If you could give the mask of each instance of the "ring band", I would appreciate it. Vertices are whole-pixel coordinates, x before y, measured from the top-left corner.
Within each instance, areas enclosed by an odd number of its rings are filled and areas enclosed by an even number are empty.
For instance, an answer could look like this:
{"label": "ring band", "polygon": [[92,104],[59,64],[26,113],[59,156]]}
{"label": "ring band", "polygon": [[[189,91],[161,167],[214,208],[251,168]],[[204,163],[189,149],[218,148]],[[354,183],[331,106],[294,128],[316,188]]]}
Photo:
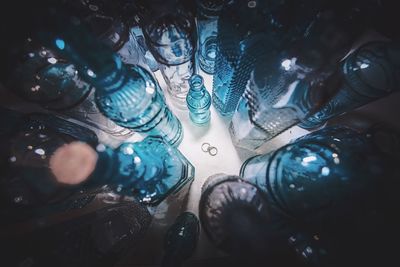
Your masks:
{"label": "ring band", "polygon": [[211,156],[216,156],[218,152],[218,149],[217,148],[212,146],[211,148],[210,146],[208,151]]}
{"label": "ring band", "polygon": [[211,145],[208,143],[203,143],[201,147],[202,151],[205,152],[209,152]]}

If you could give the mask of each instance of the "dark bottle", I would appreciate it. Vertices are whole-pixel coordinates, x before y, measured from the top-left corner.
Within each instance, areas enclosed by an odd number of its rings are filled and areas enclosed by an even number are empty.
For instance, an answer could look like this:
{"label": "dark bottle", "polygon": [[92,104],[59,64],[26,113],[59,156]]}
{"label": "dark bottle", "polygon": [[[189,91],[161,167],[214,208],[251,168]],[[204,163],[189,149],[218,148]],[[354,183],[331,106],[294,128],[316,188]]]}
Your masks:
{"label": "dark bottle", "polygon": [[208,178],[202,189],[202,193],[199,208],[199,217],[203,228],[207,236],[216,247],[238,258],[244,257],[250,259],[254,256],[256,257],[272,254],[287,246],[286,239],[290,232],[290,228],[285,220],[271,207],[263,192],[254,185],[245,181],[241,178],[237,176],[221,174],[217,174]]}
{"label": "dark bottle", "polygon": [[[3,218],[9,218],[0,223],[0,247],[4,253],[2,260],[6,266],[30,266],[34,267],[51,266],[71,267],[98,266],[108,267],[113,266],[123,257],[134,248],[138,248],[151,221],[151,217],[146,208],[131,199],[123,198],[103,189],[94,191],[78,193],[61,202],[47,204],[34,209],[30,208],[30,216],[10,221],[10,215],[15,213],[15,207],[3,208],[1,212]],[[24,212],[19,209],[18,213]]]}
{"label": "dark bottle", "polygon": [[338,92],[315,113],[304,119],[299,126],[305,128],[315,128],[322,125],[328,120],[345,112],[349,111],[398,91],[400,76],[400,49],[395,43],[389,42],[381,42],[378,41],[365,44],[360,47],[345,59],[338,72],[331,77],[325,86],[330,87],[336,87],[332,91]]}
{"label": "dark bottle", "polygon": [[198,240],[200,232],[200,225],[199,220],[196,215],[190,212],[184,212],[178,216],[174,223],[167,231],[164,238],[164,253],[165,253],[162,264],[163,267],[176,267],[181,266],[184,261],[191,257],[195,250]]}

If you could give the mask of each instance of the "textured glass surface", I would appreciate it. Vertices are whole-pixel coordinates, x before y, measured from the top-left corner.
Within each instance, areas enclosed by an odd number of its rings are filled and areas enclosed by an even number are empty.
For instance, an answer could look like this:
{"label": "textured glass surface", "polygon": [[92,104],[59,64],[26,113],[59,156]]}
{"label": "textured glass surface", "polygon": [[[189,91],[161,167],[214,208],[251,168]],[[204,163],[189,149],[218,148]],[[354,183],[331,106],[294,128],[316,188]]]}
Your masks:
{"label": "textured glass surface", "polygon": [[116,70],[104,79],[96,91],[96,104],[103,114],[119,125],[139,132],[143,132],[154,135],[159,135],[166,139],[170,144],[177,145],[181,142],[183,136],[181,124],[168,108],[165,103],[157,81],[144,69],[138,66],[127,66],[126,72],[122,69]]}
{"label": "textured glass surface", "polygon": [[190,80],[190,89],[188,94],[186,98],[187,106],[188,106],[190,119],[196,124],[204,124],[209,122],[211,113],[210,114],[211,99],[210,95],[204,86],[202,77],[198,75],[193,75]]}
{"label": "textured glass surface", "polygon": [[137,41],[139,47],[144,55],[146,64],[151,70],[153,72],[157,71],[159,69],[158,64],[158,63],[155,59],[152,54],[149,50],[145,41],[145,39],[142,30],[139,26],[136,26],[132,27],[131,32],[134,36]]}
{"label": "textured glass surface", "polygon": [[[149,136],[140,142],[134,143],[124,143],[119,148],[114,151],[107,149],[104,151],[99,151],[101,161],[97,164],[95,173],[93,175],[93,183],[104,183],[115,187],[117,191],[135,195],[140,201],[146,204],[154,205],[158,204],[170,194],[178,190],[194,178],[194,168],[191,164],[177,149],[172,147],[168,144],[160,137]],[[104,165],[108,166],[104,172]]]}
{"label": "textured glass surface", "polygon": [[[350,214],[354,212],[354,207],[368,200],[375,201],[370,195],[378,180],[385,176],[385,164],[377,153],[369,135],[359,133],[344,127],[331,127],[307,135],[286,146],[279,149],[275,152],[268,154],[254,157],[243,164],[241,172],[245,180],[253,181],[261,188],[266,191],[270,201],[274,202],[281,210],[291,215],[304,220],[312,220],[319,216],[340,216],[340,214]],[[355,166],[365,166],[359,169]],[[348,198],[352,198],[351,203]]]}
{"label": "textured glass surface", "polygon": [[164,249],[165,253],[162,264],[163,267],[172,267],[179,266],[186,259],[190,258],[195,251],[199,237],[200,231],[200,225],[199,220],[196,215],[190,212],[184,212],[178,216],[173,225],[169,227],[165,235],[164,240]]}
{"label": "textured glass surface", "polygon": [[193,18],[189,13],[177,12],[176,14],[170,13],[166,14],[154,19],[150,24],[146,25],[144,32],[150,50],[159,64],[160,69],[168,87],[168,91],[172,97],[174,103],[179,107],[186,108],[185,98],[189,88],[188,80],[194,74],[194,59],[196,47],[196,33],[195,22]]}
{"label": "textured glass surface", "polygon": [[337,94],[330,99],[322,108],[300,124],[301,127],[310,128],[318,127],[331,118],[388,95],[399,89],[400,73],[399,75],[400,63],[400,48],[391,42],[373,42],[364,45],[351,54],[344,62],[338,76],[333,78],[342,81],[337,84]]}

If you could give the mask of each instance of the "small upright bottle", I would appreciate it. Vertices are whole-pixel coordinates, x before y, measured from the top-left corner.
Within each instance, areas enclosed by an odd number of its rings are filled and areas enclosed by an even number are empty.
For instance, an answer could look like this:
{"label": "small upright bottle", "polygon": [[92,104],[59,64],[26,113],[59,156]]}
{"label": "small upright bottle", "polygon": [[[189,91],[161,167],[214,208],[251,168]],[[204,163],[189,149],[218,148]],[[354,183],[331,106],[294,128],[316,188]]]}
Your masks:
{"label": "small upright bottle", "polygon": [[216,56],[217,42],[217,23],[219,15],[226,1],[226,0],[211,1],[209,0],[196,0],[197,6],[197,19],[198,41],[198,63],[201,69],[208,74],[214,74],[214,68]]}
{"label": "small upright bottle", "polygon": [[191,120],[196,124],[200,125],[208,123],[210,120],[211,115],[210,111],[211,101],[211,97],[205,87],[203,83],[203,78],[199,75],[193,75],[190,80],[190,89],[187,95],[186,100],[189,111],[189,115]]}
{"label": "small upright bottle", "polygon": [[163,258],[162,265],[164,267],[177,267],[182,266],[183,262],[192,256],[196,248],[199,237],[200,231],[200,225],[199,220],[196,215],[190,212],[184,212],[178,216],[174,223],[167,231],[164,238],[164,248],[165,254]]}
{"label": "small upright bottle", "polygon": [[81,28],[72,26],[59,35],[65,38],[52,38],[52,45],[56,47],[59,51],[71,60],[77,68],[81,77],[96,88],[95,94],[96,104],[100,111],[107,117],[119,125],[136,131],[152,135],[158,135],[162,137],[171,144],[177,146],[181,141],[183,136],[182,127],[179,121],[171,112],[166,105],[158,83],[150,73],[145,69],[137,65],[126,65],[122,63],[119,57],[112,53],[110,49],[101,43],[97,43],[89,33]]}
{"label": "small upright bottle", "polygon": [[350,55],[341,66],[339,72],[334,75],[330,78],[331,82],[326,86],[336,86],[336,94],[316,112],[301,122],[299,126],[305,128],[315,128],[320,126],[330,119],[343,113],[354,109],[386,96],[399,90],[400,80],[400,47],[391,42],[385,42],[375,41],[363,45]]}

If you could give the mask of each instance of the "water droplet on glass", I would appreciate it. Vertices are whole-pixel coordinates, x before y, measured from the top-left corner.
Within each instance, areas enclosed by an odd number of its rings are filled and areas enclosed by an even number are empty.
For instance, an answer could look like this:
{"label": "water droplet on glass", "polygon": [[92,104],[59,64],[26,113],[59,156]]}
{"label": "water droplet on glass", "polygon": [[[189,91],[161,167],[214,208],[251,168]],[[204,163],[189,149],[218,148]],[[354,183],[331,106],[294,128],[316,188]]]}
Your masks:
{"label": "water droplet on glass", "polygon": [[10,158],[10,162],[16,162],[16,160],[17,160],[15,156],[13,156]]}
{"label": "water droplet on glass", "polygon": [[327,168],[326,166],[321,169],[321,174],[324,176],[328,176],[330,174],[330,170],[328,166]]}
{"label": "water droplet on glass", "polygon": [[22,196],[18,196],[14,198],[14,202],[16,203],[20,203],[23,199],[23,197]]}
{"label": "water droplet on glass", "polygon": [[56,64],[57,63],[57,59],[53,57],[49,58],[46,60],[51,64]]}
{"label": "water droplet on glass", "polygon": [[45,155],[45,151],[41,148],[37,148],[39,149],[35,149],[35,153],[42,156],[43,155]]}

